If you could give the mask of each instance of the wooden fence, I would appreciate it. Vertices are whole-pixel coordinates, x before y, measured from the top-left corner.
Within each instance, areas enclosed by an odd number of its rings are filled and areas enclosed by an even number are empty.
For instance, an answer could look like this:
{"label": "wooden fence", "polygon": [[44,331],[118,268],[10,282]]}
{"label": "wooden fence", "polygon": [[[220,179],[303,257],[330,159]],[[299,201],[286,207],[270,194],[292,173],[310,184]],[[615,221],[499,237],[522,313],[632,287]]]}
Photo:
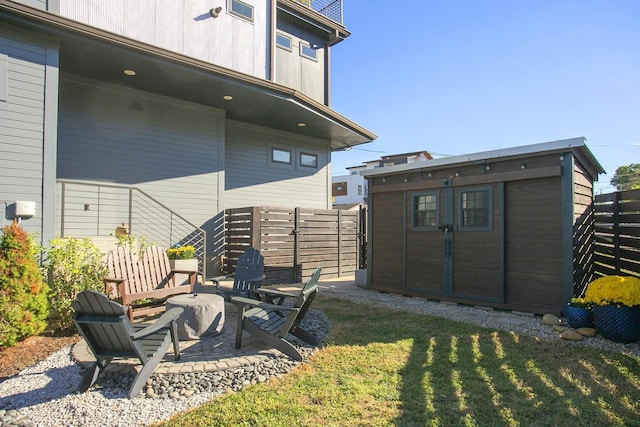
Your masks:
{"label": "wooden fence", "polygon": [[259,249],[265,258],[265,273],[267,277],[262,284],[287,283],[299,282],[308,278],[317,267],[323,267],[322,276],[333,277],[352,273],[359,268],[359,257],[361,252],[360,225],[360,213],[356,211],[326,210],[295,208],[283,208],[259,206],[225,210],[225,224],[226,248],[223,269],[228,272],[234,271],[238,256],[249,246]]}
{"label": "wooden fence", "polygon": [[595,275],[634,275],[640,277],[640,189],[621,192],[617,192],[595,196],[594,206],[595,218]]}

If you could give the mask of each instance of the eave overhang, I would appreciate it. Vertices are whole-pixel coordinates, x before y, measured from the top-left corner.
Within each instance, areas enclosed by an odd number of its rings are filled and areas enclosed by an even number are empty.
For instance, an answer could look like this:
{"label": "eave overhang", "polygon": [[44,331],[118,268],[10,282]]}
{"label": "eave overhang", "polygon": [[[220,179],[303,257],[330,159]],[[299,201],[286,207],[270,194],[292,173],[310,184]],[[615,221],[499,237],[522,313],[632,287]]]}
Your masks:
{"label": "eave overhang", "polygon": [[563,153],[575,153],[594,179],[597,180],[597,176],[606,172],[587,147],[584,136],[575,138],[554,141],[514,147],[506,149],[493,150],[424,161],[364,170],[359,173],[366,178],[385,175],[404,173],[411,171],[426,170],[432,170],[462,165],[518,158],[525,158],[536,154]]}
{"label": "eave overhang", "polygon": [[[227,119],[243,122],[329,141],[332,150],[341,150],[376,140],[376,135],[329,108],[298,91],[278,84],[105,31],[63,17],[6,0],[0,0],[0,21],[56,38],[60,44],[60,70],[62,74],[77,75],[197,103],[225,110]],[[136,76],[127,76],[122,72],[126,69],[136,70]],[[231,101],[224,100],[225,95],[234,97]]]}

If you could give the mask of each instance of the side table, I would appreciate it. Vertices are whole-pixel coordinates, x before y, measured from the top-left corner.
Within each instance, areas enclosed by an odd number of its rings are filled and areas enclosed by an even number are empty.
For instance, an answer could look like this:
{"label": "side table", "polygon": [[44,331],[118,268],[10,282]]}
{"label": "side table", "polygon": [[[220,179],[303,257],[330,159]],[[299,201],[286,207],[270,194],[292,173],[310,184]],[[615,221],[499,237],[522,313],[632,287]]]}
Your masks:
{"label": "side table", "polygon": [[171,297],[166,302],[166,309],[167,311],[174,307],[181,307],[184,311],[177,321],[178,336],[180,340],[191,340],[218,334],[222,329],[224,324],[225,316],[224,298],[218,295],[210,294],[184,294]]}

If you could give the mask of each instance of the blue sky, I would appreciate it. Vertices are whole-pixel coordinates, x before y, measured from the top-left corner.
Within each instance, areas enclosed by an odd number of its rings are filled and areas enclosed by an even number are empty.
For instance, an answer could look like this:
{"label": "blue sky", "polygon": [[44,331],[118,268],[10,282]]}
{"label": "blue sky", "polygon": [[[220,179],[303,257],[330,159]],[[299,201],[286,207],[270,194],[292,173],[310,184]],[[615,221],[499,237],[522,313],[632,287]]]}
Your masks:
{"label": "blue sky", "polygon": [[518,0],[498,1],[444,0],[440,1],[418,0],[391,2],[359,0],[344,0],[344,23],[352,35],[332,49],[331,108],[379,135],[377,140],[348,152],[333,153],[332,175],[347,174],[344,168],[388,154],[426,150],[436,154],[456,155],[582,136],[586,137],[588,146],[607,172],[596,184],[596,192],[612,191],[609,181],[618,166],[640,162],[640,1],[632,0]]}

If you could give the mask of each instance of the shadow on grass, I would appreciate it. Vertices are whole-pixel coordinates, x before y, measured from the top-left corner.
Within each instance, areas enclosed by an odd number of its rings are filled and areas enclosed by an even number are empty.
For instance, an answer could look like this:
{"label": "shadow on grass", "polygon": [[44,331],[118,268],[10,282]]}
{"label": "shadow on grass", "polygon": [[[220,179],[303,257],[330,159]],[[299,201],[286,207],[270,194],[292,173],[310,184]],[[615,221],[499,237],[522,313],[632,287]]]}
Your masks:
{"label": "shadow on grass", "polygon": [[[398,413],[394,420],[387,421],[395,425],[517,425],[538,426],[573,424],[586,425],[640,425],[640,359],[636,356],[605,352],[562,340],[543,340],[418,314],[396,311],[327,298],[320,298],[316,307],[325,312],[333,325],[332,344],[336,346],[360,346],[365,354],[373,343],[384,343],[405,347],[405,352],[389,352],[400,359],[396,394]],[[369,363],[372,370],[381,361],[363,354],[361,363]]]}

